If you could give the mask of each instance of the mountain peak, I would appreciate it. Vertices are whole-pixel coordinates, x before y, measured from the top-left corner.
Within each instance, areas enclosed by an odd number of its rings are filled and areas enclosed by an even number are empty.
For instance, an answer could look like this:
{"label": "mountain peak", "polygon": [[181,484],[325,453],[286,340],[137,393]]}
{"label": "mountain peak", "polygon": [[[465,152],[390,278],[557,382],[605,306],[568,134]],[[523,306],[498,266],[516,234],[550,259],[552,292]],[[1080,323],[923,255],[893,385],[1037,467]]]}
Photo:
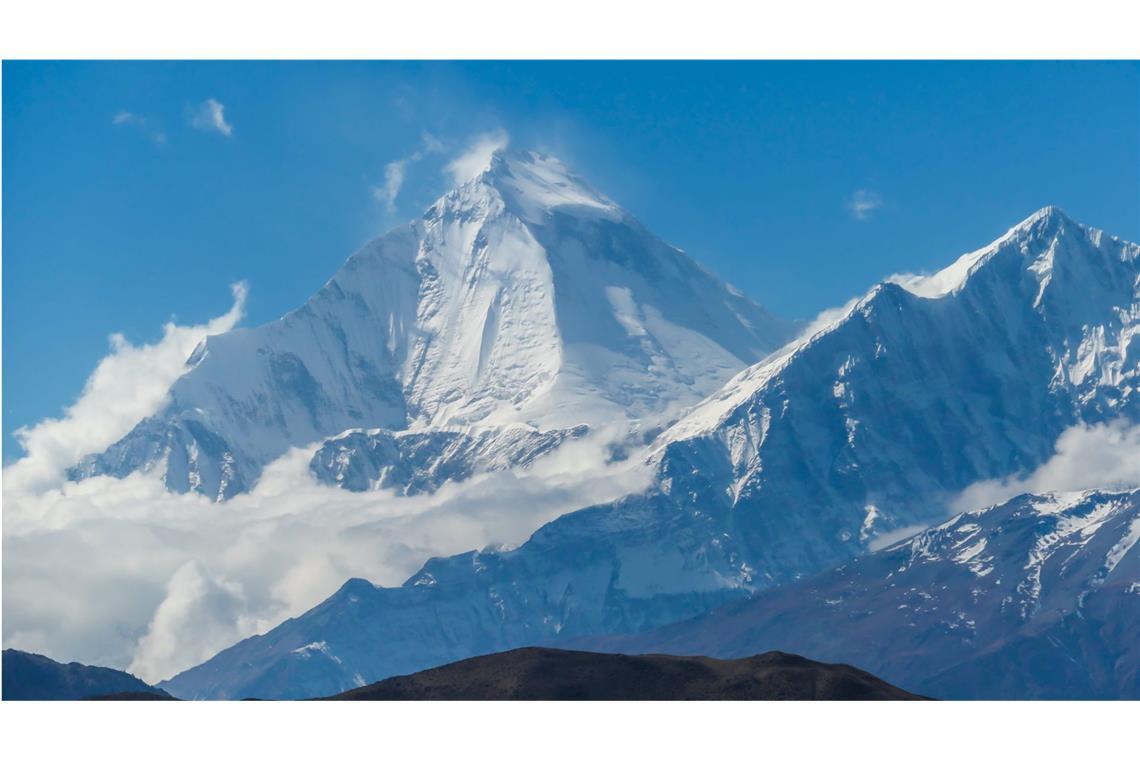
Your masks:
{"label": "mountain peak", "polygon": [[1030,237],[1053,236],[1071,227],[1083,229],[1083,225],[1076,222],[1063,211],[1058,205],[1048,205],[1036,211],[1014,226],[994,244],[1018,237]]}
{"label": "mountain peak", "polygon": [[1068,217],[1058,206],[1050,205],[1038,210],[1007,230],[1003,235],[984,247],[962,255],[950,265],[932,274],[898,274],[887,279],[917,295],[927,298],[940,298],[961,290],[975,274],[1000,257],[1003,252],[1017,256],[1022,263],[1017,268],[1028,270],[1043,269],[1045,265],[1037,263],[1042,256],[1051,257],[1056,240],[1073,232],[1100,235],[1097,231],[1087,228]]}
{"label": "mountain peak", "polygon": [[508,211],[531,223],[542,223],[554,212],[607,217],[616,220],[626,215],[619,206],[596,190],[583,178],[555,157],[537,152],[502,148],[492,153],[485,169],[444,197],[466,199],[474,196],[480,196],[489,191],[502,200]]}
{"label": "mountain peak", "polygon": [[581,182],[572,169],[555,156],[536,151],[503,147],[492,152],[486,168],[476,176],[476,179],[497,178],[505,176],[517,171],[533,171],[537,168],[543,168],[549,173],[560,175],[567,181]]}

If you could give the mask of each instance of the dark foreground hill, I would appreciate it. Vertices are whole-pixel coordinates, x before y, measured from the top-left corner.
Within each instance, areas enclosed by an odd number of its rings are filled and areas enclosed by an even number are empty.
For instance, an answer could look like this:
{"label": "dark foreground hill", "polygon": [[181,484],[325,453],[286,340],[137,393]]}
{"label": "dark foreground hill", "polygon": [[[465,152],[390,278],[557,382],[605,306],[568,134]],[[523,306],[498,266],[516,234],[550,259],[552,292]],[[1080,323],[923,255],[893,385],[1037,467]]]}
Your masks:
{"label": "dark foreground hill", "polygon": [[154,692],[138,691],[129,691],[127,692],[117,692],[109,694],[104,694],[85,698],[89,701],[181,701],[165,692],[159,691]]}
{"label": "dark foreground hill", "polygon": [[168,694],[125,672],[103,667],[88,666],[73,662],[64,664],[44,656],[11,649],[3,650],[3,684],[2,699],[7,700],[76,700],[105,697],[114,694],[117,698],[154,699],[171,698]]}
{"label": "dark foreground hill", "polygon": [[824,664],[779,651],[733,660],[663,655],[634,655],[604,654],[544,648],[524,648],[472,658],[405,676],[393,677],[328,698],[340,700],[822,700],[892,700],[923,699],[848,665]]}

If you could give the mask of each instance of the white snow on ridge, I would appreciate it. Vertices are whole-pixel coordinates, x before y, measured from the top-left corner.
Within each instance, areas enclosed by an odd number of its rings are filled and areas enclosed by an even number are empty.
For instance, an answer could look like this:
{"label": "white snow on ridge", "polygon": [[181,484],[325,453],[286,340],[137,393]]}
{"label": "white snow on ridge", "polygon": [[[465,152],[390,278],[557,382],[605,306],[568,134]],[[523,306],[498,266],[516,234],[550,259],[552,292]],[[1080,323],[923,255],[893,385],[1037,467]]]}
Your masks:
{"label": "white snow on ridge", "polygon": [[[973,271],[1001,249],[1008,242],[1051,215],[1061,213],[1055,206],[1049,206],[1039,210],[1010,229],[996,240],[982,248],[962,255],[953,263],[939,271],[928,275],[901,273],[889,276],[887,280],[903,287],[915,295],[925,298],[940,298],[961,289],[968,280]],[[1038,262],[1032,266],[1041,267]]]}
{"label": "white snow on ridge", "polygon": [[1121,561],[1140,541],[1140,515],[1130,523],[1128,531],[1110,550],[1106,557],[1104,567],[1106,575],[1110,574],[1114,571]]}
{"label": "white snow on ridge", "polygon": [[579,213],[591,210],[616,221],[621,219],[623,213],[617,205],[588,186],[557,159],[528,151],[513,158],[498,154],[492,157],[487,172],[498,172],[502,175],[497,182],[507,202],[518,211],[525,221],[541,223],[551,210],[570,208]]}
{"label": "white snow on ridge", "polygon": [[332,653],[327,643],[323,641],[315,641],[294,649],[290,652],[303,659],[307,659],[314,653],[321,654],[328,658],[339,665],[342,661]]}
{"label": "white snow on ridge", "polygon": [[[1040,313],[1046,288],[1053,284],[1059,299],[1041,318],[1058,345],[1043,347],[1057,356],[1057,383],[1069,387],[1086,387],[1083,397],[1087,402],[1096,395],[1095,387],[1119,387],[1126,399],[1140,370],[1140,365],[1129,366],[1129,348],[1134,335],[1140,334],[1140,276],[1135,273],[1135,262],[1140,259],[1140,247],[1070,221],[1057,207],[1048,206],[1032,214],[989,245],[959,257],[954,263],[932,275],[897,274],[841,307],[822,312],[794,340],[731,379],[726,385],[694,407],[659,438],[658,449],[671,442],[713,433],[739,407],[779,377],[796,360],[824,338],[840,330],[853,321],[870,318],[877,301],[886,295],[885,288],[898,286],[911,295],[932,301],[963,292],[975,275],[992,264],[1016,262],[1014,269],[1039,283],[1036,297],[1029,306]],[[1019,297],[1016,273],[1001,271],[1009,302],[983,304],[986,310],[1000,311],[1021,308],[1012,300]],[[835,399],[842,403],[849,386],[843,379],[845,364],[832,388]],[[1054,260],[1063,254],[1067,282],[1053,283]],[[1082,306],[1083,312],[1073,308],[1074,298],[1096,306]],[[1081,338],[1074,346],[1071,333],[1079,327]],[[876,344],[875,359],[887,348],[880,342]],[[1093,296],[1091,288],[1107,288],[1104,294]],[[1121,305],[1120,297],[1132,300]],[[1106,286],[1125,292],[1113,293]],[[1118,404],[1111,397],[1105,403]],[[1098,324],[1093,319],[1108,320]]]}

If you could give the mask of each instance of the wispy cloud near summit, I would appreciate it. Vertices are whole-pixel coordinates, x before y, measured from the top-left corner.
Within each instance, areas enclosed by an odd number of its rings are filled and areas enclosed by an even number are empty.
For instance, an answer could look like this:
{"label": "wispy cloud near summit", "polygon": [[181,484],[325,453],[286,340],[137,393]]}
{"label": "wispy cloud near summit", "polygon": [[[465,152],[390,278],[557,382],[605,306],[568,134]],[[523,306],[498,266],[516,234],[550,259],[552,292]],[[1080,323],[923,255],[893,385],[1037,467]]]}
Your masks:
{"label": "wispy cloud near summit", "polygon": [[459,185],[473,178],[487,168],[494,153],[506,147],[509,143],[509,136],[503,129],[478,135],[470,144],[467,149],[448,164],[445,169],[451,176],[454,184]]}
{"label": "wispy cloud near summit", "polygon": [[385,166],[384,175],[384,183],[373,188],[373,196],[376,200],[384,203],[389,214],[396,213],[395,202],[403,185],[409,165],[419,162],[428,154],[435,153],[443,150],[443,143],[433,135],[426,131],[421,134],[422,147],[409,155],[390,162]]}

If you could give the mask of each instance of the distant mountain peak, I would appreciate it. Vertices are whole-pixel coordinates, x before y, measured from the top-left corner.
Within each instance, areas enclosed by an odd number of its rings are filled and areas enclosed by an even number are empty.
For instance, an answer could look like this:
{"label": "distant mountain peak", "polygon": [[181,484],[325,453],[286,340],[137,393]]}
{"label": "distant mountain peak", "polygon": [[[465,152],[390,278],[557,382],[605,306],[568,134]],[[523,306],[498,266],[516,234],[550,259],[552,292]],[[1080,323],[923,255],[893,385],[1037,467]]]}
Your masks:
{"label": "distant mountain peak", "polygon": [[1017,243],[1028,248],[1026,252],[1034,252],[1028,249],[1039,248],[1043,243],[1047,248],[1049,243],[1059,238],[1071,235],[1086,237],[1093,237],[1101,235],[1100,231],[1080,223],[1069,216],[1057,205],[1048,205],[1038,210],[1010,228],[1007,233],[986,248],[1010,248],[1009,243]]}
{"label": "distant mountain peak", "polygon": [[[1121,274],[1120,263],[1135,262],[1140,256],[1140,246],[1109,235],[1075,221],[1055,205],[1042,208],[1010,228],[990,244],[961,256],[948,266],[931,274],[895,274],[887,280],[922,298],[940,298],[960,292],[983,274],[993,281],[1003,281],[1012,288],[1021,280],[1032,292],[1035,307],[1040,306],[1048,289],[1062,283],[1062,289],[1087,288],[1132,289],[1131,280],[1109,281],[1113,276]],[[1062,274],[1061,278],[1054,277],[1055,271]]]}
{"label": "distant mountain peak", "polygon": [[1013,227],[1013,229],[1025,228],[1040,223],[1063,223],[1067,222],[1074,223],[1071,217],[1069,217],[1059,205],[1049,204],[1035,211]]}

